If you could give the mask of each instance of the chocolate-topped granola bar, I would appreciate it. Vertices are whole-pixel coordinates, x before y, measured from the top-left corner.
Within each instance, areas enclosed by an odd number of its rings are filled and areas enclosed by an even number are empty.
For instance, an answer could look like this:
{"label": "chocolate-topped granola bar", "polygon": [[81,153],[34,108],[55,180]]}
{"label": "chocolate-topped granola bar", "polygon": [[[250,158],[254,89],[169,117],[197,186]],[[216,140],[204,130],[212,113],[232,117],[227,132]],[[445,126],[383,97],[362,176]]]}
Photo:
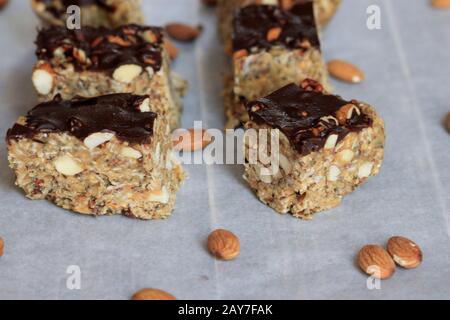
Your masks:
{"label": "chocolate-topped granola bar", "polygon": [[10,166],[15,172],[17,185],[23,189],[30,199],[47,199],[62,207],[79,213],[96,216],[121,214],[142,219],[154,219],[165,218],[170,215],[174,205],[177,191],[184,176],[181,166],[173,159],[170,131],[167,121],[152,111],[151,98],[147,96],[141,96],[123,93],[89,98],[76,98],[64,101],[59,95],[52,100],[38,105],[21,118],[17,122],[7,133],[8,157]]}
{"label": "chocolate-topped granola bar", "polygon": [[109,27],[116,27],[132,23],[143,24],[143,17],[141,9],[141,0],[31,0],[32,8],[41,19],[47,24],[59,26],[66,26],[66,22],[68,18],[68,8],[73,5],[78,6],[81,10],[81,26],[91,26],[96,27],[100,26]]}
{"label": "chocolate-topped granola bar", "polygon": [[239,10],[235,15],[233,21],[233,79],[226,85],[225,104],[228,121],[227,128],[233,128],[249,119],[244,105],[245,101],[255,100],[272,92],[289,83],[299,83],[307,77],[323,83],[327,89],[327,71],[321,54],[320,41],[313,13],[313,6],[311,2],[293,6],[289,11],[283,10],[276,6],[260,5],[250,5]]}
{"label": "chocolate-topped granola bar", "polygon": [[147,94],[152,97],[152,104],[155,112],[168,118],[172,129],[178,126],[181,109],[181,101],[180,96],[184,94],[186,87],[186,82],[170,72],[169,58],[164,46],[164,36],[162,28],[142,26],[132,24],[119,27],[115,29],[84,27],[80,30],[69,30],[64,27],[53,27],[40,30],[36,42],[37,47],[36,54],[38,59],[31,78],[42,102],[51,99],[57,94],[61,94],[64,99],[69,99],[75,96],[91,97],[113,93],[132,93],[140,95]]}
{"label": "chocolate-topped granola bar", "polygon": [[[369,177],[378,174],[384,157],[384,123],[371,106],[356,100],[348,101],[336,96],[324,92],[322,85],[312,80],[304,80],[301,85],[290,84],[265,97],[246,104],[250,119],[247,123],[246,156],[247,160],[245,178],[256,192],[259,199],[280,213],[290,213],[296,217],[308,219],[316,212],[332,208],[339,204],[344,196],[352,192]],[[251,158],[255,150],[266,150],[277,165],[272,167],[273,163],[263,163],[257,159]],[[275,135],[277,144],[263,143],[263,136],[269,141]],[[262,135],[257,139],[247,139],[256,132]]]}

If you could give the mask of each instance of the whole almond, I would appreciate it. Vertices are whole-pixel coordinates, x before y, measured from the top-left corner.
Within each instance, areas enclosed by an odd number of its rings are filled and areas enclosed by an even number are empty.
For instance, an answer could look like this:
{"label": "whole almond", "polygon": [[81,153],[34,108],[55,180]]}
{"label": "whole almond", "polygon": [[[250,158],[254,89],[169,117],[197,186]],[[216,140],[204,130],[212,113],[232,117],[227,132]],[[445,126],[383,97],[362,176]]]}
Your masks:
{"label": "whole almond", "polygon": [[204,149],[208,145],[212,142],[212,138],[209,135],[206,130],[202,129],[194,129],[192,128],[187,130],[177,130],[174,132],[172,140],[174,149],[178,151],[191,152]]}
{"label": "whole almond", "polygon": [[216,257],[222,260],[233,260],[239,255],[240,251],[240,242],[237,236],[231,232],[223,229],[219,229],[214,231],[209,235],[207,243],[208,248],[211,253]]}
{"label": "whole almond", "polygon": [[394,274],[395,270],[395,264],[388,252],[382,247],[378,245],[365,245],[360,251],[358,255],[358,264],[362,270],[364,272],[374,277],[381,279],[386,279],[390,277]]}
{"label": "whole almond", "polygon": [[450,8],[450,0],[432,0],[431,3],[433,7],[441,9]]}
{"label": "whole almond", "polygon": [[172,295],[164,291],[157,289],[150,288],[146,288],[137,292],[133,295],[132,300],[176,300],[176,298]]}
{"label": "whole almond", "polygon": [[4,241],[0,236],[0,257],[3,256],[4,250]]}
{"label": "whole almond", "polygon": [[8,4],[9,0],[0,0],[0,10],[1,10]]}
{"label": "whole almond", "polygon": [[421,249],[417,244],[410,240],[404,237],[396,236],[389,239],[387,245],[387,250],[392,257],[395,262],[400,266],[406,269],[412,269],[418,267],[421,263],[423,258]]}
{"label": "whole almond", "polygon": [[181,41],[185,41],[187,42],[195,40],[200,34],[202,29],[203,28],[199,26],[195,27],[190,25],[179,23],[171,23],[167,25],[166,26],[166,30],[169,35],[170,36],[175,39]]}
{"label": "whole almond", "polygon": [[447,115],[446,120],[446,127],[449,133],[450,133],[450,111]]}
{"label": "whole almond", "polygon": [[362,82],[365,78],[364,72],[354,65],[348,62],[341,60],[332,60],[328,62],[328,70],[331,75],[339,80],[351,83],[358,83]]}
{"label": "whole almond", "polygon": [[177,58],[178,54],[178,50],[177,48],[170,40],[166,39],[164,42],[164,46],[168,53],[170,58],[173,60],[174,60]]}

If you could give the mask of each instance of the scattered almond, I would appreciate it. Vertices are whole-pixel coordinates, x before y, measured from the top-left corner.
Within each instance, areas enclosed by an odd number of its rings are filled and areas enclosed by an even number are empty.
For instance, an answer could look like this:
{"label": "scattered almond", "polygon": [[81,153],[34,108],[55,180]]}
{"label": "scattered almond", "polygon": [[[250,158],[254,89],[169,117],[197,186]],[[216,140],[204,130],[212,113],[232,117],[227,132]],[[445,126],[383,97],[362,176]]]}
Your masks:
{"label": "scattered almond", "polygon": [[191,129],[185,130],[177,130],[175,131],[172,139],[174,148],[176,151],[192,152],[203,149],[212,142],[212,139],[204,129],[200,130],[201,129]]}
{"label": "scattered almond", "polygon": [[365,78],[364,72],[354,65],[348,62],[341,60],[333,60],[328,63],[328,70],[331,75],[339,80],[351,83],[358,83],[362,82]]}
{"label": "scattered almond", "polygon": [[132,300],[176,300],[176,298],[172,295],[164,291],[157,289],[147,288],[141,290],[137,292],[133,295]]}
{"label": "scattered almond", "polygon": [[209,235],[207,243],[208,248],[211,253],[216,257],[223,260],[233,260],[239,255],[240,251],[240,243],[238,238],[231,232],[223,229],[219,229],[214,231]]}
{"label": "scattered almond", "polygon": [[277,40],[280,36],[282,32],[282,28],[278,27],[274,27],[269,30],[267,34],[267,41],[272,42]]}
{"label": "scattered almond", "polygon": [[3,256],[4,250],[4,241],[0,236],[0,257]]}
{"label": "scattered almond", "polygon": [[177,58],[178,54],[178,49],[170,40],[166,39],[164,43],[165,49],[166,49],[168,53],[170,58],[173,60],[174,60]]}
{"label": "scattered almond", "polygon": [[418,267],[421,263],[423,258],[421,249],[417,244],[407,238],[396,236],[389,239],[387,245],[387,250],[392,257],[395,262],[400,266],[406,269],[412,269]]}
{"label": "scattered almond", "polygon": [[8,4],[9,0],[0,0],[0,10],[1,10]]}
{"label": "scattered almond", "polygon": [[362,270],[364,272],[377,278],[382,279],[386,279],[390,277],[394,274],[395,270],[395,264],[388,252],[382,247],[378,245],[365,245],[360,251],[358,255],[358,264]]}
{"label": "scattered almond", "polygon": [[431,3],[433,7],[440,9],[450,8],[450,0],[432,0]]}
{"label": "scattered almond", "polygon": [[200,26],[195,27],[190,25],[179,23],[172,23],[165,26],[166,30],[169,35],[170,36],[175,39],[181,41],[189,42],[195,40],[200,34],[202,30],[202,27]]}
{"label": "scattered almond", "polygon": [[446,120],[446,126],[449,133],[450,133],[450,111],[447,115]]}

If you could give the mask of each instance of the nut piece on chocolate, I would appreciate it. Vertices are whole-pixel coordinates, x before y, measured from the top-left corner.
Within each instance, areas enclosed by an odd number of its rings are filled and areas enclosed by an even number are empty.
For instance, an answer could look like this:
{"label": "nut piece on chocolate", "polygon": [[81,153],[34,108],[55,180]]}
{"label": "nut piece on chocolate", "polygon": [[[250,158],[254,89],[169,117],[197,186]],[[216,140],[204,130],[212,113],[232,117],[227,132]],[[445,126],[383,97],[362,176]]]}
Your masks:
{"label": "nut piece on chocolate", "polygon": [[[332,208],[340,204],[342,197],[352,192],[369,177],[378,174],[384,157],[384,124],[371,106],[355,100],[347,101],[338,96],[327,94],[318,82],[306,79],[301,85],[291,84],[265,97],[246,104],[250,119],[246,126],[248,134],[255,130],[270,139],[271,135],[277,137],[278,147],[246,139],[246,154],[247,160],[245,178],[256,192],[259,199],[280,213],[290,213],[296,217],[310,219],[314,213]],[[269,165],[257,159],[250,159],[252,150],[272,150],[276,166],[271,165],[272,170],[270,174],[266,172]]]}
{"label": "nut piece on chocolate", "polygon": [[141,7],[141,0],[31,0],[32,8],[45,24],[60,26],[65,26],[68,18],[67,11],[70,6],[75,5],[81,7],[81,26],[91,26],[96,27],[100,26],[111,27],[116,27],[127,24],[133,23],[142,24],[144,19],[143,18]]}
{"label": "nut piece on chocolate", "polygon": [[321,82],[327,89],[327,70],[322,57],[318,32],[315,22],[312,2],[294,5],[289,11],[283,10],[276,6],[264,5],[251,5],[241,9],[235,14],[233,22],[233,77],[227,85],[225,97],[225,106],[228,119],[227,128],[233,128],[249,119],[243,103],[260,98],[290,83],[299,83],[305,79],[311,79]]}
{"label": "nut piece on chocolate", "polygon": [[182,169],[171,157],[172,146],[167,122],[152,111],[151,97],[128,94],[115,94],[91,98],[75,98],[71,100],[63,100],[58,95],[54,100],[40,104],[31,110],[25,117],[21,117],[7,133],[8,155],[10,166],[15,172],[17,185],[23,189],[30,199],[47,199],[62,207],[79,213],[98,216],[120,214],[142,219],[158,219],[168,217],[172,211],[177,191],[184,176]]}
{"label": "nut piece on chocolate", "polygon": [[56,94],[60,94],[65,100],[76,96],[92,97],[107,94],[124,92],[155,97],[152,102],[155,112],[168,118],[172,129],[178,126],[181,109],[181,98],[186,88],[186,82],[170,72],[170,60],[164,45],[163,28],[140,26],[132,24],[119,27],[115,29],[84,27],[80,30],[69,30],[64,27],[53,27],[40,30],[36,42],[37,47],[36,54],[38,60],[33,71],[32,80],[42,102],[52,99]]}

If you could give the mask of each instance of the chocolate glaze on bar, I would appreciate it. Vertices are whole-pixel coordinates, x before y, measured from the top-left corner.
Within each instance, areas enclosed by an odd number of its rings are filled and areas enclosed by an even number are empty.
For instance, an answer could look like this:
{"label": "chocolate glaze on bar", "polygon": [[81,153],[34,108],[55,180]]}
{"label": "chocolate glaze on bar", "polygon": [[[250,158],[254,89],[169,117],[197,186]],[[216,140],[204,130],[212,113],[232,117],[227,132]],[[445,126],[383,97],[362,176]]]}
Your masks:
{"label": "chocolate glaze on bar", "polygon": [[106,0],[61,0],[62,7],[55,5],[56,0],[39,0],[39,2],[44,3],[47,11],[51,13],[55,18],[60,18],[67,13],[67,8],[72,5],[76,5],[81,7],[91,5],[95,5],[109,12],[114,12],[116,8],[113,6],[108,4]]}
{"label": "chocolate glaze on bar", "polygon": [[27,113],[25,125],[15,124],[13,128],[8,130],[6,140],[18,140],[24,138],[32,139],[39,133],[67,132],[83,141],[87,137],[91,134],[103,131],[114,132],[117,138],[123,141],[127,141],[134,144],[149,143],[153,135],[153,130],[154,122],[157,116],[154,112],[141,112],[138,107],[149,96],[140,96],[122,93],[120,94],[114,94],[91,98],[84,98],[78,97],[71,100],[62,100],[60,96],[56,96],[52,101],[41,103]]}
{"label": "chocolate glaze on bar", "polygon": [[251,120],[260,125],[265,124],[278,129],[286,135],[292,145],[300,154],[304,156],[323,148],[328,137],[332,134],[338,134],[338,142],[345,138],[345,136],[351,132],[357,132],[372,125],[372,119],[361,111],[360,115],[354,112],[352,118],[348,120],[345,125],[338,125],[332,121],[324,121],[322,117],[332,116],[336,118],[336,112],[343,106],[347,104],[354,104],[356,101],[349,102],[342,99],[342,97],[326,94],[320,91],[306,90],[293,83],[284,87],[264,98],[251,102],[247,103],[247,107]]}
{"label": "chocolate glaze on bar", "polygon": [[[161,28],[153,27],[146,27],[133,24],[120,27],[116,29],[85,27],[79,30],[69,30],[64,27],[51,27],[46,29],[40,30],[36,42],[37,47],[36,54],[39,60],[51,61],[54,57],[54,51],[59,48],[64,48],[65,62],[69,63],[73,63],[77,71],[90,70],[111,72],[121,65],[130,64],[140,65],[144,68],[151,66],[155,72],[160,71],[162,63],[163,37],[163,32]],[[151,33],[155,41],[151,43],[145,40],[144,33]],[[76,54],[81,49],[89,60],[89,62],[79,58],[81,56]]]}
{"label": "chocolate glaze on bar", "polygon": [[[313,2],[295,4],[289,11],[285,11],[276,6],[262,5],[252,5],[239,9],[235,14],[233,20],[233,51],[245,49],[250,51],[253,48],[264,49],[268,49],[275,45],[281,45],[293,49],[306,49],[310,46],[320,50],[320,43],[314,15]],[[266,38],[270,29],[280,27],[282,31],[278,39],[274,41],[270,41]]]}

